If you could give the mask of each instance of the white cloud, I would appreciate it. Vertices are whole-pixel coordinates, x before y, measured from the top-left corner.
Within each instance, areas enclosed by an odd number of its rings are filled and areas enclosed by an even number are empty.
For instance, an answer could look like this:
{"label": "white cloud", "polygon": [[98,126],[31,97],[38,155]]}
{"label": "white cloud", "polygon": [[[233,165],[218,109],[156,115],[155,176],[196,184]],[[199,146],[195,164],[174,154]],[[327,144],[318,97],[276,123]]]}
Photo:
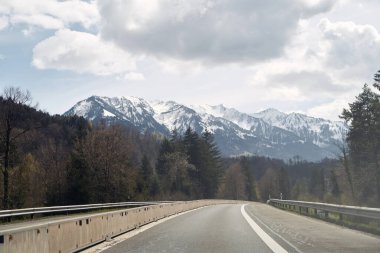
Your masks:
{"label": "white cloud", "polygon": [[145,78],[143,74],[136,72],[132,72],[125,74],[124,78],[128,80],[135,81],[141,81],[145,80]]}
{"label": "white cloud", "polygon": [[102,22],[101,31],[103,38],[114,42],[129,52],[148,54],[160,58],[171,58],[187,61],[196,61],[208,64],[233,63],[247,63],[257,62],[281,56],[286,45],[295,33],[299,20],[328,11],[336,1],[326,0],[311,1],[307,0],[279,0],[273,1],[251,0],[198,0],[194,1],[174,0],[132,0],[128,1],[110,0],[99,0],[98,4]]}
{"label": "white cloud", "polygon": [[0,31],[4,29],[8,26],[9,22],[7,17],[5,16],[0,16]]}
{"label": "white cloud", "polygon": [[83,27],[88,28],[98,23],[99,15],[95,1],[69,0],[64,1],[54,0],[0,0],[0,14],[6,15],[10,16],[10,22],[13,24],[21,23],[32,26],[37,26],[46,29],[59,29],[64,27],[68,27],[73,24],[81,24]]}
{"label": "white cloud", "polygon": [[326,118],[334,120],[340,120],[339,117],[343,110],[343,108],[348,108],[347,100],[348,98],[344,99],[337,99],[330,102],[324,103],[317,106],[313,107],[308,110],[307,109],[307,114],[316,117]]}
{"label": "white cloud", "polygon": [[[359,25],[352,22],[332,22],[327,19],[323,19],[315,24],[307,22],[301,22],[299,27],[298,34],[286,48],[284,56],[253,66],[253,74],[250,82],[252,87],[268,94],[278,94],[279,88],[284,91],[284,102],[288,98],[288,103],[292,103],[294,107],[301,107],[311,115],[329,118],[336,120],[344,107],[353,100],[365,82],[370,82],[374,73],[380,68],[378,59],[380,59],[380,34],[372,25]],[[278,103],[269,95],[258,98],[262,104]]]}
{"label": "white cloud", "polygon": [[80,73],[89,73],[100,76],[113,76],[131,78],[135,80],[143,78],[141,74],[136,73],[136,67],[135,63],[136,59],[129,54],[108,42],[104,42],[97,36],[88,33],[73,31],[67,29],[63,29],[56,32],[54,36],[47,38],[36,45],[33,51],[33,60],[32,64],[39,69],[47,69],[68,70]]}
{"label": "white cloud", "polygon": [[46,29],[59,29],[64,28],[64,23],[60,20],[56,18],[47,15],[39,14],[34,14],[32,15],[13,15],[11,18],[11,22],[12,24],[25,23],[29,25],[30,26],[37,26]]}
{"label": "white cloud", "polygon": [[326,69],[332,69],[335,73],[337,78],[346,81],[354,81],[358,82],[374,74],[380,67],[379,63],[380,55],[380,34],[375,27],[368,25],[358,25],[352,22],[331,22],[327,19],[323,19],[320,23],[319,27],[327,44],[327,48],[325,54],[325,59]]}

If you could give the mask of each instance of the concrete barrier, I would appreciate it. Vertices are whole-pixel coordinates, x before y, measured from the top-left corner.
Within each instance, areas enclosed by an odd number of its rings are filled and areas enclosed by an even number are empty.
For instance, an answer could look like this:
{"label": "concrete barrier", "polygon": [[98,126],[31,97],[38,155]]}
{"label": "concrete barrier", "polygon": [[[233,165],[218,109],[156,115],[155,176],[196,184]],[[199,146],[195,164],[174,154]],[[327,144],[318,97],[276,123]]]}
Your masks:
{"label": "concrete barrier", "polygon": [[179,213],[205,206],[217,204],[224,204],[237,203],[236,201],[220,200],[200,200],[194,201],[168,203],[121,210],[96,214],[86,215],[74,218],[66,218],[36,225],[23,226],[21,223],[17,228],[0,231],[0,253],[63,253],[74,252],[116,236],[157,220]]}

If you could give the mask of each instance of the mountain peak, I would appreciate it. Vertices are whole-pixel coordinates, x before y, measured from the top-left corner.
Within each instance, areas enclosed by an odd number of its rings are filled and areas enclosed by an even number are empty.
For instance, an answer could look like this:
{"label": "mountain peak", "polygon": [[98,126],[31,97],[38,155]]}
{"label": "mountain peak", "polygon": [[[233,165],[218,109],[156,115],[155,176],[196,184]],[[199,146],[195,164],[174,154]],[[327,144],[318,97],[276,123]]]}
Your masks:
{"label": "mountain peak", "polygon": [[293,113],[287,114],[271,107],[256,114],[243,113],[233,108],[229,108],[222,104],[216,105],[194,105],[188,106],[172,101],[147,101],[142,98],[130,96],[114,98],[96,96],[92,96],[75,104],[65,115],[75,115],[82,116],[94,122],[105,121],[111,124],[123,124],[136,127],[142,132],[156,132],[166,136],[170,136],[170,130],[175,129],[180,133],[184,133],[189,126],[198,133],[203,132],[206,128],[213,133],[217,144],[222,153],[227,156],[251,153],[283,159],[288,159],[298,155],[305,159],[314,161],[333,156],[337,152],[336,145],[347,132],[347,126],[342,122],[333,122],[322,119],[313,118],[306,115]]}

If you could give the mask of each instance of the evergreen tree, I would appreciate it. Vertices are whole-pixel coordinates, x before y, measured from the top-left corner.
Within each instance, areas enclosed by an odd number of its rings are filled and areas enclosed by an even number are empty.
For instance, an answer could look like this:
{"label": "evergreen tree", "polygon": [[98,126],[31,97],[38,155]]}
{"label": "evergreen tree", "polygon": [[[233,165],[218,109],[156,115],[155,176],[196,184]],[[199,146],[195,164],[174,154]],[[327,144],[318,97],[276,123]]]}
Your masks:
{"label": "evergreen tree", "polygon": [[376,93],[372,92],[368,85],[364,85],[363,90],[356,98],[355,102],[349,104],[349,109],[345,109],[341,117],[351,124],[350,125],[347,140],[350,154],[353,164],[353,169],[356,187],[357,189],[361,189],[360,195],[357,199],[365,202],[372,197],[371,196],[375,195],[377,199],[377,203],[380,204],[380,165],[379,161],[380,149],[380,108],[379,97]]}
{"label": "evergreen tree", "polygon": [[375,80],[374,87],[377,88],[379,91],[380,89],[380,69],[374,76],[374,82]]}
{"label": "evergreen tree", "polygon": [[165,138],[162,142],[157,160],[156,167],[156,171],[160,179],[166,175],[168,174],[168,170],[165,166],[165,158],[166,154],[173,152],[173,148],[169,140]]}
{"label": "evergreen tree", "polygon": [[66,198],[68,204],[85,204],[90,203],[91,195],[91,182],[92,182],[91,178],[92,174],[84,156],[83,151],[82,144],[78,143],[76,147],[71,156],[71,162],[68,167],[68,185]]}
{"label": "evergreen tree", "polygon": [[189,175],[193,184],[194,193],[196,198],[202,198],[205,194],[205,190],[202,184],[202,169],[204,166],[204,162],[202,159],[203,154],[202,153],[201,142],[200,142],[198,134],[190,128],[189,126],[184,135],[183,143],[188,160],[189,163],[193,165],[195,169],[191,171]]}
{"label": "evergreen tree", "polygon": [[202,155],[203,153],[204,166],[201,172],[202,183],[204,190],[205,195],[203,196],[206,198],[214,198],[218,190],[219,183],[221,174],[221,162],[220,153],[214,141],[213,135],[206,129],[202,136],[203,143],[202,144],[203,150]]}

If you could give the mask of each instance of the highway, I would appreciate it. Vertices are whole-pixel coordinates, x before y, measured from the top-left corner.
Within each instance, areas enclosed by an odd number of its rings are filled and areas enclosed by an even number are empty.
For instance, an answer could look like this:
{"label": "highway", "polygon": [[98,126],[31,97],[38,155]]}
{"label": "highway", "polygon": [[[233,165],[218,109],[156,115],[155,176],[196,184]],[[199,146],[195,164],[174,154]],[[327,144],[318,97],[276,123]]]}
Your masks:
{"label": "highway", "polygon": [[[342,252],[346,253],[355,252],[363,252],[376,253],[380,252],[380,237],[371,235],[307,217],[280,210],[268,205],[257,203],[246,205],[218,205],[201,208],[179,216],[157,225],[101,252],[108,253],[143,252],[147,253],[152,252],[184,253],[191,252],[216,252],[220,253],[229,252],[298,252]],[[242,214],[248,215],[247,220]]]}

